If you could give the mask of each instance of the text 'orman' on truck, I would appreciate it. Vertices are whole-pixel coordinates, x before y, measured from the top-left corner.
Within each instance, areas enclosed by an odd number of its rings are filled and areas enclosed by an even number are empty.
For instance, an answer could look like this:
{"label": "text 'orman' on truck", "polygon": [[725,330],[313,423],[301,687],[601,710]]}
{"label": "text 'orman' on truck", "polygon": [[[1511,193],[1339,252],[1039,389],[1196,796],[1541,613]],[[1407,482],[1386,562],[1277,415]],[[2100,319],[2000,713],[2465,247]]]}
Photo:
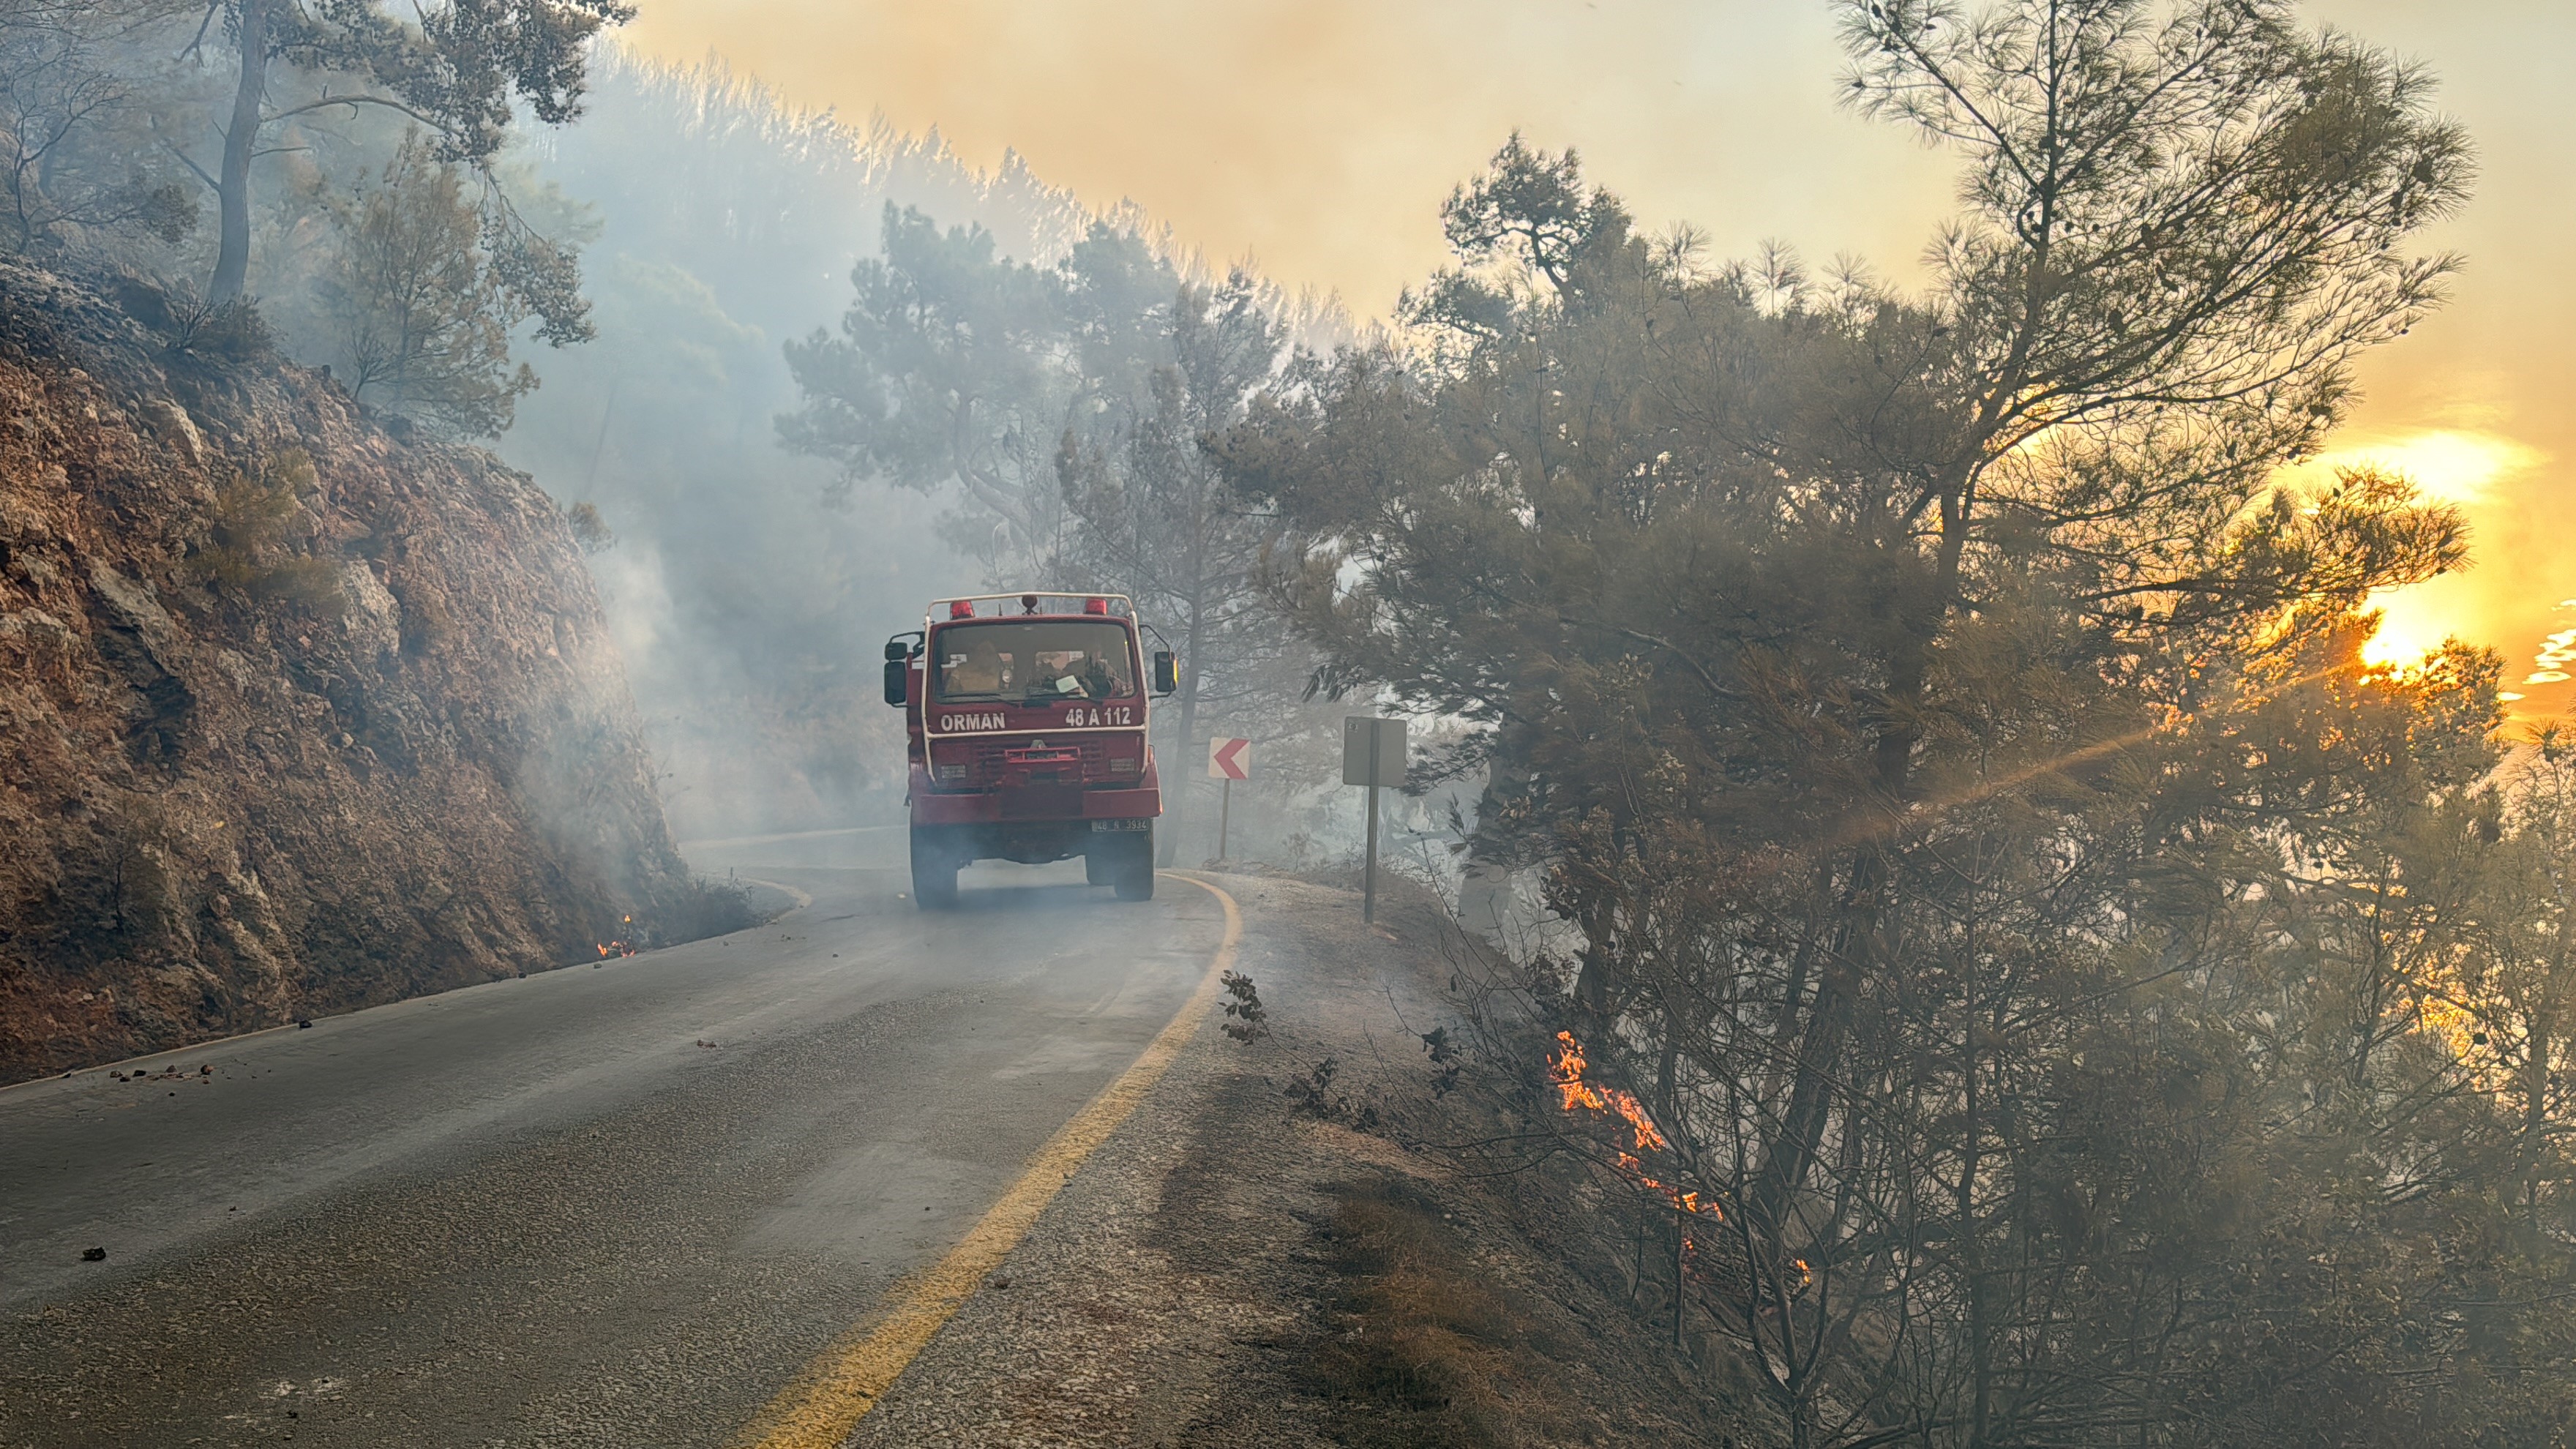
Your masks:
{"label": "text 'orman' on truck", "polygon": [[1177,686],[1177,663],[1168,649],[1152,653],[1150,675],[1131,601],[1118,595],[1028,593],[934,600],[921,630],[894,636],[886,647],[885,700],[907,710],[911,863],[916,904],[926,910],[955,904],[959,867],[984,858],[1039,864],[1082,856],[1091,885],[1111,885],[1122,900],[1145,900],[1154,894],[1153,822],[1161,813],[1159,778],[1148,741],[1149,695],[1169,695]]}

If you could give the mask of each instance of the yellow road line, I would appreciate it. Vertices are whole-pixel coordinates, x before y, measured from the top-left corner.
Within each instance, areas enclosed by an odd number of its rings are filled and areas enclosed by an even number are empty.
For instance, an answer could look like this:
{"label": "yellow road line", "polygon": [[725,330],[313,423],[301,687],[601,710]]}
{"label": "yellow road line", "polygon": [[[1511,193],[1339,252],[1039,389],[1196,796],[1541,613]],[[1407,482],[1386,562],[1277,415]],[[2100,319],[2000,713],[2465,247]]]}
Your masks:
{"label": "yellow road line", "polygon": [[843,1338],[809,1364],[794,1384],[776,1396],[732,1442],[739,1449],[829,1449],[840,1444],[993,1269],[1017,1246],[1074,1171],[1138,1106],[1198,1028],[1217,992],[1222,974],[1232,966],[1243,926],[1239,908],[1229,893],[1204,881],[1166,874],[1210,892],[1224,908],[1224,934],[1207,971],[1184,1005],[1131,1066],[1041,1145],[1020,1177],[946,1256],[929,1269],[898,1284],[884,1318]]}

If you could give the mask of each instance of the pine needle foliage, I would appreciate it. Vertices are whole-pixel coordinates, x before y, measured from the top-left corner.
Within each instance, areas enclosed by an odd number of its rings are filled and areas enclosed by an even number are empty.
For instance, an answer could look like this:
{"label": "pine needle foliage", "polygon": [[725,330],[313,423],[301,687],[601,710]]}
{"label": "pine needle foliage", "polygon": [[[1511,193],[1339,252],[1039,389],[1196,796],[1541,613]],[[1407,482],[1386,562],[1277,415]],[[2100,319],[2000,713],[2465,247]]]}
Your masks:
{"label": "pine needle foliage", "polygon": [[2567,1163],[2545,1123],[2560,1042],[2544,881],[2568,878],[2535,786],[2499,787],[2497,661],[2458,645],[2403,673],[2365,665],[2370,596],[2462,565],[2462,520],[2383,471],[2289,492],[2278,471],[2315,453],[2350,401],[2352,364],[2436,306],[2452,259],[2411,244],[2465,195],[2469,152],[2416,70],[2264,1],[2009,0],[1975,7],[1876,2],[1844,6],[1850,100],[1958,157],[1962,189],[1925,293],[1900,293],[1852,267],[1813,277],[1785,252],[1712,268],[1683,236],[1651,243],[1578,163],[1513,139],[1445,211],[1457,263],[1407,296],[1403,338],[1305,360],[1214,445],[1236,485],[1286,523],[1270,582],[1338,690],[1370,688],[1483,727],[1494,776],[1475,827],[1483,859],[1537,868],[1572,948],[1536,964],[1522,1053],[1564,1029],[1658,1126],[1629,1143],[1537,1106],[1661,1216],[1673,1329],[1725,1336],[1797,1446],[2442,1445],[2563,1443],[2576,1408]]}
{"label": "pine needle foliage", "polygon": [[408,135],[379,174],[330,210],[340,243],[316,287],[318,305],[346,383],[359,401],[424,420],[461,436],[493,436],[507,429],[517,400],[538,386],[533,369],[510,358],[512,331],[533,314],[506,278],[501,249],[460,168],[439,160],[422,136]]}

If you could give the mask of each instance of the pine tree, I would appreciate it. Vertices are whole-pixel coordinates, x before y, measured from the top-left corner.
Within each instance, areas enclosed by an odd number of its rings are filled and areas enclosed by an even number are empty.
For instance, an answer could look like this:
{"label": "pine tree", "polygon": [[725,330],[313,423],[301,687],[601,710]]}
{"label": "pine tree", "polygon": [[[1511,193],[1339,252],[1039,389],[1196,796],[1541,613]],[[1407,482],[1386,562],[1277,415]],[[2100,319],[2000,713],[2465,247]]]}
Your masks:
{"label": "pine tree", "polygon": [[486,246],[490,240],[482,213],[469,197],[459,167],[439,161],[417,134],[407,138],[371,185],[332,208],[339,244],[316,289],[339,369],[358,400],[427,420],[462,436],[494,436],[508,428],[515,401],[537,386],[532,369],[510,363],[511,331],[530,311],[509,288]]}
{"label": "pine tree", "polygon": [[1458,263],[1407,300],[1408,338],[1307,363],[1220,444],[1230,475],[1291,528],[1279,588],[1335,688],[1382,687],[1418,709],[1484,723],[1496,779],[1477,827],[1485,850],[1539,864],[1575,955],[1531,1003],[1634,1085],[1663,1128],[1659,1162],[1610,1174],[1691,1186],[1707,1210],[1666,1211],[1669,1311],[1730,1333],[1797,1444],[2448,1443],[2565,1408],[2564,1376],[2524,1372],[2557,1318],[2501,1291],[2473,1315],[2443,1306],[2522,1266],[2553,1282],[2564,1257],[2497,1236],[2498,1102],[2423,1017],[2424,984],[2456,969],[2462,920],[2400,843],[2438,837],[2493,764],[2494,661],[2464,651],[2404,679],[2361,664],[2368,594],[2459,565],[2461,521],[2376,472],[2294,496],[2273,475],[2316,449],[2348,398],[2351,361],[2432,306],[2450,261],[2405,245],[2462,195],[2466,145],[2430,108],[2425,79],[2344,36],[2299,32],[2282,6],[2024,2],[1977,10],[1888,4],[1847,8],[1854,100],[1957,151],[1967,180],[1928,295],[1904,297],[1851,270],[1811,280],[1786,257],[1710,270],[1686,246],[1649,244],[1574,160],[1510,143],[1445,212]]}
{"label": "pine tree", "polygon": [[[563,124],[579,115],[586,82],[586,46],[602,29],[631,19],[633,9],[619,0],[474,0],[397,10],[366,0],[206,0],[191,54],[219,27],[239,60],[214,172],[189,163],[217,194],[220,237],[206,297],[219,305],[243,296],[248,282],[252,233],[252,164],[270,127],[298,117],[380,110],[405,116],[433,137],[437,157],[485,172],[507,138],[515,103],[546,124]],[[587,339],[572,258],[520,222],[496,186],[483,195],[489,228],[500,237],[503,281],[545,321],[540,333],[557,346]],[[271,82],[279,69],[317,84],[314,93],[272,105]]]}

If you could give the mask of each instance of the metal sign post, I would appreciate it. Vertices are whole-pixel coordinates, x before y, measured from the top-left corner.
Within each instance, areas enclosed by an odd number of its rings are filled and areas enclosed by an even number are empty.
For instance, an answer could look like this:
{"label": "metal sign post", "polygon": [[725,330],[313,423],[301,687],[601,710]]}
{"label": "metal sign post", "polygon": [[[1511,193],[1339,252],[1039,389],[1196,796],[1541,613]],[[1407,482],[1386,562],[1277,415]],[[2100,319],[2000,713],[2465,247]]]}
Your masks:
{"label": "metal sign post", "polygon": [[1378,849],[1378,786],[1370,785],[1367,792],[1363,914],[1364,923],[1374,923],[1375,878]]}
{"label": "metal sign post", "polygon": [[1406,722],[1402,720],[1346,716],[1343,771],[1344,783],[1368,787],[1363,904],[1363,920],[1373,924],[1378,827],[1378,789],[1382,786],[1402,786],[1406,769]]}
{"label": "metal sign post", "polygon": [[1220,830],[1216,858],[1221,861],[1227,859],[1227,837],[1230,820],[1230,785],[1237,780],[1248,779],[1251,766],[1250,739],[1230,737],[1212,737],[1209,742],[1208,777],[1221,780]]}

